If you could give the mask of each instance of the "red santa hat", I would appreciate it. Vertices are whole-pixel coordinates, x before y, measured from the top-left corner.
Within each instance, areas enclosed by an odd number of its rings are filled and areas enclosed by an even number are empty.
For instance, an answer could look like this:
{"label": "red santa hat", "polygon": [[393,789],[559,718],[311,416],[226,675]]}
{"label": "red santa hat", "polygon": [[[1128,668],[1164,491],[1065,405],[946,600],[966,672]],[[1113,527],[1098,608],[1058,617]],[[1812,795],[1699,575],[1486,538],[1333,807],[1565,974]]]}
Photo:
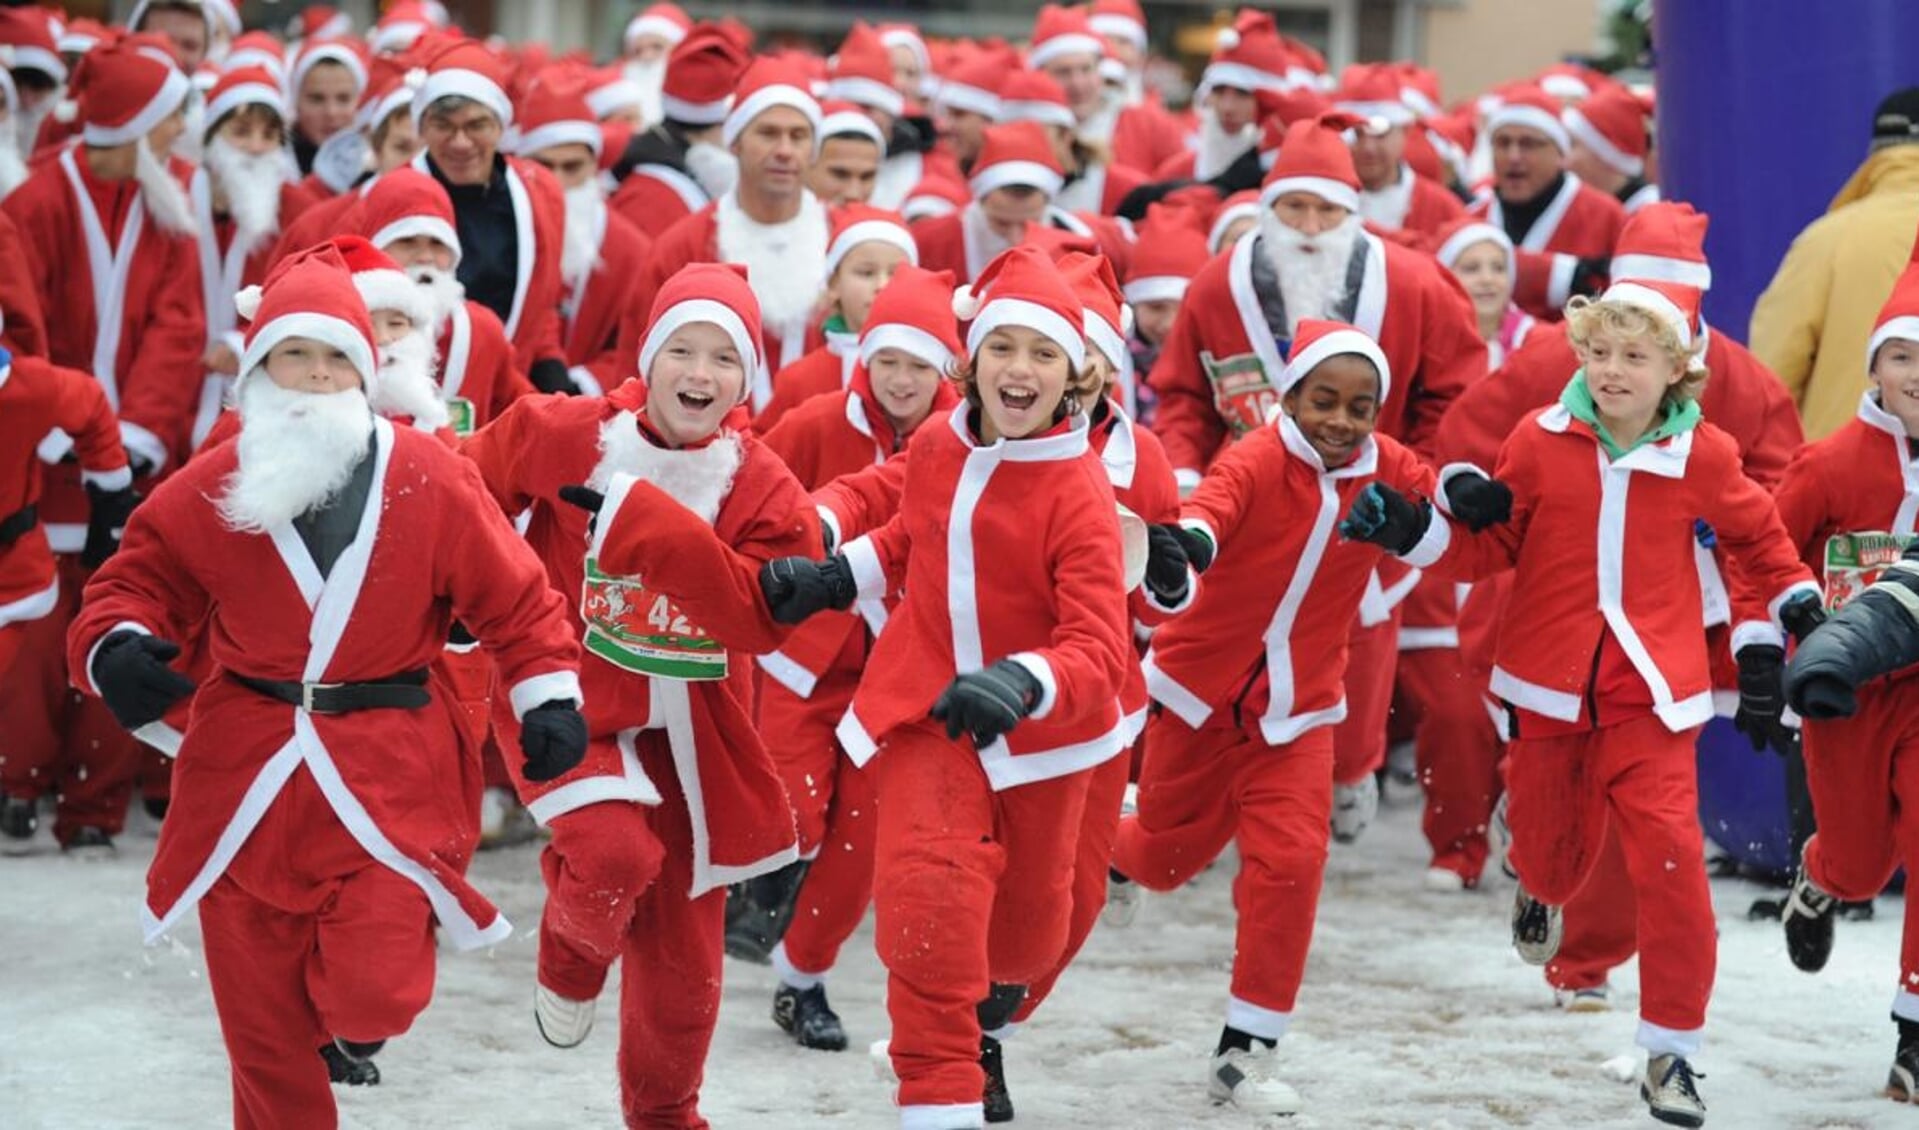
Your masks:
{"label": "red santa hat", "polygon": [[345,39],[317,39],[304,42],[295,56],[288,79],[288,90],[292,99],[297,100],[305,79],[315,65],[324,62],[338,63],[352,75],[356,99],[365,88],[368,80],[367,62],[357,41]]}
{"label": "red santa hat", "polygon": [[826,252],[824,274],[829,280],[843,259],[856,247],[866,242],[879,242],[895,247],[905,255],[908,263],[917,264],[919,257],[917,244],[903,218],[897,213],[863,204],[853,203],[841,206],[833,211],[831,232]]}
{"label": "red santa hat", "polygon": [[661,286],[654,303],[638,356],[638,370],[642,377],[649,373],[655,357],[674,332],[687,325],[699,323],[714,324],[727,334],[741,359],[745,372],[739,396],[743,404],[765,367],[759,303],[748,283],[746,268],[737,264],[695,263],[682,267]]}
{"label": "red santa hat", "polygon": [[1889,341],[1896,339],[1919,342],[1919,241],[1916,241],[1907,265],[1896,281],[1892,291],[1878,314],[1865,354],[1865,365],[1869,373],[1878,350]]}
{"label": "red santa hat", "polygon": [[395,310],[401,312],[418,328],[431,325],[433,314],[430,298],[423,288],[405,275],[397,263],[367,239],[356,234],[335,235],[329,242],[337,249],[351,274],[353,283],[369,313],[376,310]]}
{"label": "red santa hat", "polygon": [[687,38],[693,27],[692,20],[682,8],[672,3],[655,3],[645,8],[631,19],[624,30],[623,41],[625,52],[632,53],[639,39],[650,36],[662,39],[671,47],[677,45]]}
{"label": "red santa hat", "polygon": [[1034,122],[1024,121],[988,127],[970,175],[969,187],[976,200],[996,189],[1011,186],[1024,186],[1039,189],[1049,198],[1056,196],[1064,183],[1064,176],[1052,143],[1041,126]]}
{"label": "red santa hat", "polygon": [[495,115],[503,130],[513,124],[513,107],[507,94],[508,76],[506,65],[479,42],[460,40],[442,47],[426,62],[426,74],[416,91],[412,104],[412,112],[415,129],[419,130],[422,119],[435,102],[443,98],[460,97],[479,103]]}
{"label": "red santa hat", "polygon": [[282,89],[272,74],[263,67],[254,66],[229,70],[218,79],[206,97],[203,134],[209,138],[229,114],[248,106],[259,106],[270,110],[284,121],[287,115]]}
{"label": "red santa hat", "polygon": [[901,215],[910,222],[934,216],[951,214],[970,203],[972,198],[966,186],[947,177],[933,174],[926,176],[910,190],[901,206]]}
{"label": "red santa hat", "polygon": [[1698,355],[1701,343],[1699,332],[1700,309],[1703,293],[1699,288],[1675,282],[1648,280],[1613,281],[1601,296],[1600,301],[1627,305],[1642,311],[1672,331],[1680,344],[1691,356],[1689,367],[1695,369],[1703,367],[1703,361]]}
{"label": "red santa hat", "polygon": [[1486,116],[1485,129],[1488,135],[1506,127],[1526,128],[1545,134],[1563,154],[1570,149],[1569,135],[1561,119],[1558,103],[1553,97],[1537,87],[1519,86],[1509,91]]}
{"label": "red santa hat", "polygon": [[820,142],[836,138],[858,138],[871,142],[884,155],[887,141],[878,126],[866,112],[857,106],[847,102],[823,101],[821,105],[822,114],[820,130]]}
{"label": "red santa hat", "polygon": [[1357,355],[1371,362],[1379,374],[1378,403],[1385,403],[1389,394],[1391,379],[1389,364],[1383,352],[1374,340],[1363,331],[1347,323],[1316,319],[1301,319],[1295,329],[1292,351],[1279,379],[1277,391],[1282,396],[1289,392],[1317,366],[1336,356]]}
{"label": "red santa hat", "polygon": [[1442,113],[1441,89],[1437,72],[1409,61],[1400,61],[1394,65],[1401,81],[1400,100],[1421,119],[1435,117]]}
{"label": "red santa hat", "polygon": [[1417,120],[1415,114],[1401,98],[1404,87],[1401,74],[1395,64],[1387,63],[1359,63],[1348,66],[1342,75],[1334,103],[1336,108],[1364,119],[1383,119],[1388,126],[1406,126]]}
{"label": "red santa hat", "polygon": [[[52,62],[58,63],[60,70],[56,72],[48,68],[43,58],[30,65],[50,75],[57,75],[56,81],[65,81],[66,67],[60,55],[83,55],[102,43],[110,41],[114,33],[98,21],[83,17],[71,21],[60,27],[54,34],[56,53]],[[16,61],[15,68],[29,65]],[[6,9],[7,12],[19,12],[21,9]]]}
{"label": "red santa hat", "polygon": [[1104,54],[1104,43],[1093,30],[1084,11],[1075,7],[1066,7],[1050,3],[1042,6],[1036,17],[1027,54],[1028,66],[1038,70],[1059,57],[1076,54],[1089,54],[1096,60]]}
{"label": "red santa hat", "polygon": [[301,10],[288,24],[289,38],[297,40],[346,36],[353,31],[352,16],[328,4],[311,4]]}
{"label": "red santa hat", "polygon": [[792,61],[771,57],[761,57],[750,65],[739,79],[736,102],[726,116],[722,127],[722,143],[729,148],[753,120],[769,110],[779,107],[791,108],[803,115],[811,125],[817,147],[823,117],[819,104],[810,92],[810,81]]}
{"label": "red santa hat", "polygon": [[1603,77],[1584,67],[1571,63],[1555,63],[1544,69],[1536,78],[1535,84],[1542,92],[1562,102],[1578,102],[1590,97],[1597,86],[1604,85]]}
{"label": "red santa hat", "polygon": [[565,144],[585,144],[597,159],[601,153],[604,139],[597,116],[588,104],[584,77],[577,73],[550,67],[529,90],[521,108],[518,139],[514,150],[522,156]]}
{"label": "red santa hat", "polygon": [[664,80],[661,100],[664,116],[670,120],[700,127],[715,125],[725,121],[733,103],[733,92],[750,62],[748,54],[735,38],[717,27],[702,24],[671,50]]}
{"label": "red santa hat", "polygon": [[859,361],[867,366],[882,349],[897,349],[934,367],[943,374],[953,371],[963,348],[952,307],[955,281],[951,271],[929,271],[910,263],[901,265],[879,292],[869,312],[859,343]]}
{"label": "red santa hat", "polygon": [[1108,39],[1125,42],[1142,52],[1149,46],[1144,12],[1137,0],[1095,0],[1088,8],[1088,24],[1094,32]]}
{"label": "red santa hat", "polygon": [[905,110],[905,98],[893,85],[893,70],[889,49],[875,30],[862,21],[856,21],[836,52],[829,61],[824,96],[898,116]]}
{"label": "red santa hat", "polygon": [[1199,81],[1201,93],[1220,86],[1252,92],[1268,89],[1282,89],[1290,84],[1287,76],[1288,54],[1270,14],[1243,8],[1233,25],[1218,32],[1213,54]]}
{"label": "red santa hat", "polygon": [[1441,230],[1434,256],[1444,266],[1450,270],[1468,248],[1484,242],[1494,243],[1503,249],[1509,265],[1513,264],[1514,246],[1510,238],[1502,228],[1484,220],[1468,216],[1460,219]]}
{"label": "red santa hat", "polygon": [[1133,312],[1125,299],[1109,259],[1104,254],[1069,251],[1058,260],[1059,270],[1081,302],[1083,336],[1103,354],[1124,382],[1132,374],[1131,351],[1125,342],[1133,327]]}
{"label": "red santa hat", "polygon": [[1128,303],[1182,300],[1191,280],[1212,256],[1207,235],[1193,209],[1161,201],[1150,205],[1137,233],[1138,237],[1127,270],[1123,293]]}
{"label": "red santa hat", "polygon": [[986,337],[996,329],[1012,325],[1029,329],[1050,339],[1066,353],[1076,373],[1085,366],[1085,342],[1082,305],[1078,297],[1047,253],[1034,245],[1016,245],[987,264],[973,283],[954,292],[951,310],[959,320],[970,323],[966,338],[968,352],[977,352]]}
{"label": "red santa hat", "polygon": [[968,111],[994,121],[999,120],[1001,111],[999,90],[1004,76],[1019,70],[1017,55],[1009,51],[983,51],[955,68],[940,84],[935,101],[943,109]]}
{"label": "red santa hat", "polygon": [[353,120],[354,128],[365,133],[370,133],[395,113],[410,108],[418,84],[424,80],[424,72],[415,67],[410,56],[376,56],[369,65],[368,82],[361,95]]}
{"label": "red santa hat", "polygon": [[1207,236],[1207,244],[1210,251],[1216,255],[1221,249],[1227,230],[1242,219],[1256,219],[1264,209],[1261,203],[1259,190],[1246,189],[1232,194],[1223,200],[1214,215]]}
{"label": "red santa hat", "polygon": [[366,192],[361,205],[361,233],[375,246],[382,249],[398,240],[414,236],[429,236],[451,249],[456,268],[462,254],[453,208],[446,190],[435,178],[408,164],[381,175]]}
{"label": "red santa hat", "polygon": [[876,29],[882,43],[889,49],[905,49],[914,55],[921,72],[919,96],[930,98],[937,92],[939,80],[929,46],[917,28],[905,23],[880,24]]}
{"label": "red santa hat", "polygon": [[596,118],[602,120],[621,110],[643,106],[645,101],[645,93],[637,83],[627,78],[622,67],[616,64],[585,71],[586,84],[585,95],[586,101]]}
{"label": "red santa hat", "polygon": [[[164,0],[164,8],[177,10],[192,9],[198,12],[206,26],[209,37],[216,31],[215,17],[209,10],[210,6],[206,0]],[[140,31],[143,20],[156,0],[137,0],[128,17],[125,26],[130,31]]]}
{"label": "red santa hat", "polygon": [[1063,89],[1058,82],[1044,72],[1032,70],[1013,70],[1006,73],[998,92],[999,111],[996,120],[1002,123],[1029,121],[1043,125],[1071,129],[1077,128],[1077,119]]}
{"label": "red santa hat", "polygon": [[[22,8],[0,8],[0,47],[4,47],[11,56],[5,63],[6,70],[24,69],[37,71],[48,76],[57,84],[68,80],[68,71],[60,53],[67,48],[58,44],[46,12],[36,7]],[[78,53],[91,49],[93,43],[87,43]]]}
{"label": "red santa hat", "polygon": [[1568,106],[1561,114],[1561,120],[1570,137],[1577,140],[1609,167],[1628,177],[1639,176],[1644,172],[1649,145],[1646,120],[1650,111],[1641,99],[1625,86],[1609,85],[1577,106]]}
{"label": "red santa hat", "polygon": [[188,77],[177,68],[136,45],[125,41],[87,53],[76,68],[72,86],[77,95],[85,144],[98,147],[116,147],[141,141],[153,128],[181,107],[191,91]]}
{"label": "red santa hat", "polygon": [[374,337],[369,314],[340,251],[331,244],[320,244],[289,255],[274,267],[244,316],[250,317],[240,364],[240,383],[262,367],[272,347],[292,337],[317,340],[343,352],[360,375],[370,397],[378,375]]}
{"label": "red santa hat", "polygon": [[264,31],[255,30],[243,33],[235,39],[222,63],[223,68],[228,71],[249,67],[265,68],[278,82],[284,83],[286,72],[284,48],[276,38]]}
{"label": "red santa hat", "polygon": [[368,36],[369,47],[377,54],[396,54],[408,50],[425,34],[443,25],[436,21],[426,6],[413,0],[400,0],[388,7]]}
{"label": "red santa hat", "polygon": [[1350,150],[1343,139],[1341,131],[1357,123],[1351,116],[1334,112],[1315,119],[1298,121],[1289,126],[1277,158],[1262,184],[1259,200],[1262,207],[1271,207],[1280,196],[1292,192],[1307,192],[1354,212],[1358,212],[1360,183]]}
{"label": "red santa hat", "polygon": [[1608,274],[1613,281],[1650,281],[1679,283],[1707,292],[1713,280],[1704,245],[1710,218],[1684,202],[1660,201],[1645,205],[1628,217],[1617,241]]}

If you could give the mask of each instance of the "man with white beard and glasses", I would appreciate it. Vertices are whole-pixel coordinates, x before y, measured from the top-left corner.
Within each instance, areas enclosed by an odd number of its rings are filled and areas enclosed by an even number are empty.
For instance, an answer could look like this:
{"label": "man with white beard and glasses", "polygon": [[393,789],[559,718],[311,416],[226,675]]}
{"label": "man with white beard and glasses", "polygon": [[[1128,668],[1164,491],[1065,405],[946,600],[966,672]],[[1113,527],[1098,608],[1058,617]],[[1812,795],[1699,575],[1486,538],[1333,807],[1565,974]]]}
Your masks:
{"label": "man with white beard and glasses", "polygon": [[[172,806],[151,865],[142,909],[149,943],[161,937],[197,906],[208,976],[232,1068],[234,1121],[243,1126],[335,1124],[324,1048],[361,1063],[408,1029],[433,994],[436,937],[465,950],[509,938],[513,927],[465,878],[481,782],[452,722],[446,683],[428,671],[456,617],[484,640],[520,719],[527,778],[549,780],[576,766],[586,749],[576,637],[535,556],[488,498],[476,470],[438,439],[375,417],[366,390],[377,385],[371,324],[338,250],[325,245],[287,260],[270,276],[249,331],[238,390],[242,431],[157,488],[129,523],[122,553],[96,573],[66,644],[77,682],[131,729],[153,721],[184,695],[196,695],[175,771]],[[170,666],[183,637],[203,623],[218,674],[198,686]]]}
{"label": "man with white beard and glasses", "polygon": [[[21,231],[28,273],[42,309],[60,313],[47,327],[49,361],[89,372],[101,383],[116,414],[136,480],[150,480],[184,456],[200,392],[206,336],[193,220],[186,192],[169,172],[164,157],[184,127],[187,76],[138,46],[124,44],[88,53],[73,75],[82,126],[81,142],[46,161],[0,207]],[[0,732],[9,735],[8,765],[33,764],[36,779],[58,785],[60,807],[54,833],[65,848],[105,854],[122,825],[137,759],[132,740],[97,703],[72,697],[61,643],[87,572],[76,555],[84,548],[87,499],[76,464],[63,462],[71,440],[56,432],[39,449],[49,477],[39,513],[59,562],[62,600],[53,612],[35,624],[9,677],[0,683]]]}
{"label": "man with white beard and glasses", "polygon": [[723,143],[724,123],[733,102],[733,90],[750,60],[744,48],[731,36],[714,26],[702,24],[672,50],[662,96],[662,118],[646,130],[634,134],[610,172],[619,185],[608,203],[647,236],[654,239],[674,224],[732,189],[738,178],[738,161]]}

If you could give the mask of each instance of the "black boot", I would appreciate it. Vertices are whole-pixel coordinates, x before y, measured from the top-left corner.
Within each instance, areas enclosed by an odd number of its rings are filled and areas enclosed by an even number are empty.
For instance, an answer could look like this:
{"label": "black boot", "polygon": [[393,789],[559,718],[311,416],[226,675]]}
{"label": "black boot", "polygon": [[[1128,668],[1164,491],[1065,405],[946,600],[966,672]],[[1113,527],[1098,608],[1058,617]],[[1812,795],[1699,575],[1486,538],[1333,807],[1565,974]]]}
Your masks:
{"label": "black boot", "polygon": [[318,1049],[319,1054],[327,1066],[331,1083],[352,1086],[367,1086],[378,1085],[381,1081],[381,1075],[377,1066],[369,1059],[354,1060],[335,1043],[330,1043]]}
{"label": "black boot", "polygon": [[823,984],[802,990],[781,983],[776,991],[772,1011],[773,1019],[782,1030],[788,1032],[800,1046],[818,1050],[841,1051],[847,1047],[847,1038],[840,1019],[829,1005]]}
{"label": "black boot", "polygon": [[87,858],[102,859],[114,857],[117,853],[117,849],[110,835],[103,829],[93,826],[82,826],[74,830],[62,843],[62,852]]}
{"label": "black boot", "polygon": [[985,1076],[982,1098],[984,1119],[989,1124],[1007,1123],[1014,1119],[1014,1109],[1005,1078],[1001,1042],[989,1036],[982,1036],[979,1062]]}
{"label": "black boot", "polygon": [[34,799],[6,796],[0,798],[0,836],[8,840],[24,842],[32,839],[38,827],[37,807]]}
{"label": "black boot", "polygon": [[1908,1103],[1919,1102],[1919,1023],[1893,1016],[1899,1032],[1898,1044],[1885,1089],[1885,1095],[1895,1101]]}
{"label": "black boot", "polygon": [[806,861],[797,861],[771,873],[729,887],[726,916],[725,951],[730,956],[759,965],[769,965],[772,950],[782,937],[792,914],[801,882],[810,864]]}
{"label": "black boot", "polygon": [[1795,875],[1792,887],[1781,914],[1789,957],[1796,968],[1808,972],[1817,972],[1825,967],[1833,947],[1837,899],[1812,883],[1802,866]]}

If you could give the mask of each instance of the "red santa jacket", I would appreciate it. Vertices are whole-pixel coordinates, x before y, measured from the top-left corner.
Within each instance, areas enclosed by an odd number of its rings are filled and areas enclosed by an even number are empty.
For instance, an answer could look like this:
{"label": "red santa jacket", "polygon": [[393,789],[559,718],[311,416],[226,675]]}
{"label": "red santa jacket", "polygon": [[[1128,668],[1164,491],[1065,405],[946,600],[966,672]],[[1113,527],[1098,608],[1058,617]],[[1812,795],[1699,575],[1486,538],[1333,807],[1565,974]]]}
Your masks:
{"label": "red santa jacket", "polygon": [[[1194,482],[1232,437],[1258,429],[1279,401],[1273,382],[1285,366],[1253,282],[1253,255],[1265,253],[1255,232],[1211,260],[1193,280],[1148,380],[1160,398],[1152,424],[1183,482]],[[1446,407],[1484,374],[1487,357],[1468,298],[1456,280],[1430,257],[1362,232],[1369,249],[1352,322],[1380,344],[1392,369],[1391,389],[1379,419],[1378,430],[1425,454]]]}
{"label": "red santa jacket", "polygon": [[604,226],[597,241],[600,255],[580,286],[566,285],[561,308],[563,342],[569,367],[576,371],[585,368],[601,388],[609,387],[618,364],[614,355],[618,344],[620,323],[631,302],[633,288],[651,247],[651,240],[626,219],[609,209],[602,213]]}
{"label": "red santa jacket", "polygon": [[[162,231],[147,213],[136,181],[104,182],[96,178],[77,146],[49,157],[1,206],[19,228],[41,308],[61,312],[48,326],[48,358],[56,364],[93,373],[118,415],[129,456],[160,470],[186,454],[201,387],[205,325],[195,241]],[[84,541],[86,506],[76,467],[53,467],[42,513],[55,552],[77,552]],[[51,438],[41,457],[57,463],[67,444]]]}
{"label": "red santa jacket", "polygon": [[[1546,208],[1518,244],[1514,302],[1523,309],[1544,321],[1558,321],[1568,297],[1577,260],[1584,258],[1610,258],[1627,215],[1619,200],[1586,184],[1570,172],[1563,173],[1563,182]],[[1496,193],[1488,193],[1469,209],[1475,215],[1503,229],[1503,211]]]}
{"label": "red santa jacket", "polygon": [[[1741,472],[1738,444],[1710,422],[1635,449],[1615,460],[1608,457],[1592,429],[1559,404],[1535,413],[1506,440],[1494,474],[1514,491],[1512,519],[1473,536],[1454,528],[1435,573],[1468,579],[1514,569],[1510,604],[1500,627],[1490,691],[1513,707],[1565,723],[1586,721],[1585,701],[1593,692],[1600,648],[1610,633],[1650,692],[1653,712],[1675,733],[1702,724],[1714,714],[1696,553],[1695,520],[1708,521],[1747,585],[1735,589],[1733,650],[1764,637],[1778,641],[1777,610],[1797,589],[1818,592],[1765,490]],[[1451,525],[1435,516],[1434,529]]]}
{"label": "red santa jacket", "polygon": [[1188,130],[1162,108],[1149,102],[1124,107],[1119,110],[1110,141],[1113,163],[1137,169],[1156,169],[1164,162],[1185,150]]}
{"label": "red santa jacket", "polygon": [[[15,356],[0,366],[0,447],[6,472],[0,475],[0,522],[38,504],[45,474],[35,449],[51,429],[58,428],[72,436],[81,479],[107,489],[121,489],[133,481],[116,420],[100,385],[84,372],[57,367],[37,357]],[[9,543],[0,543],[0,630],[13,623],[38,619],[54,609],[59,592],[54,560],[43,528],[37,522]]]}
{"label": "red santa jacket", "polygon": [[762,435],[769,435],[787,413],[814,398],[849,388],[858,362],[858,334],[824,330],[825,345],[810,351],[799,360],[781,369],[774,375],[771,397],[754,417],[754,429]]}
{"label": "red santa jacket", "polygon": [[1915,455],[1903,424],[1883,408],[1872,391],[1863,395],[1857,417],[1831,435],[1799,449],[1776,487],[1775,502],[1781,518],[1808,569],[1823,576],[1826,543],[1834,535],[1851,532],[1883,531],[1911,535],[1919,518],[1919,455]]}
{"label": "red santa jacket", "polygon": [[1410,166],[1402,164],[1396,188],[1385,191],[1405,193],[1404,209],[1396,224],[1387,223],[1389,217],[1370,217],[1369,222],[1384,230],[1410,233],[1430,239],[1463,216],[1466,208],[1459,198],[1443,186],[1414,172]]}
{"label": "red santa jacket", "polygon": [[288,255],[324,241],[337,232],[355,232],[360,229],[359,210],[365,194],[376,181],[377,176],[344,193],[315,200],[297,216],[282,221],[281,235],[272,247],[267,260],[269,266]]}
{"label": "red santa jacket", "polygon": [[33,285],[34,273],[17,226],[7,213],[0,211],[0,322],[0,344],[17,356],[46,357],[48,344],[39,294]]}
{"label": "red santa jacket", "polygon": [[451,311],[442,325],[436,345],[439,359],[439,375],[443,397],[448,401],[463,400],[472,406],[474,428],[482,427],[503,413],[515,400],[536,392],[522,368],[516,364],[514,350],[498,317],[489,308],[468,299]]}
{"label": "red santa jacket", "polygon": [[[323,579],[290,522],[264,535],[233,532],[210,501],[237,466],[237,444],[228,444],[193,461],[157,488],[130,520],[122,548],[93,576],[68,638],[69,668],[81,689],[95,694],[90,661],[106,634],[125,626],[178,641],[205,619],[208,645],[218,668],[266,679],[306,682],[376,681],[433,664],[455,617],[486,642],[518,715],[548,700],[580,697],[579,654],[559,596],[546,587],[539,563],[486,495],[476,470],[434,437],[375,421],[374,486],[355,540]],[[505,940],[511,924],[464,879],[481,787],[477,751],[460,747],[449,688],[435,677],[426,708],[314,716],[221,677],[200,686],[174,769],[171,806],[149,874],[144,918],[149,942],[175,924],[220,876],[293,773],[305,769],[317,783],[335,815],[373,859],[420,886],[448,938],[462,949]]]}
{"label": "red santa jacket", "polygon": [[[819,527],[801,488],[777,458],[753,437],[724,430],[708,445],[686,452],[649,447],[648,481],[615,475],[590,543],[585,512],[557,499],[558,487],[588,482],[598,464],[601,433],[610,424],[633,428],[645,399],[643,385],[629,381],[602,398],[543,396],[525,398],[464,444],[499,504],[509,513],[531,512],[525,537],[545,566],[550,585],[565,595],[575,633],[586,633],[586,605],[597,619],[625,608],[683,644],[694,636],[715,642],[724,677],[692,680],[635,673],[607,656],[605,631],[597,631],[581,670],[592,744],[582,765],[550,783],[517,782],[529,808],[541,822],[586,804],[612,799],[658,803],[658,792],[642,771],[632,742],[641,729],[664,729],[694,828],[693,895],[776,868],[797,857],[796,835],[784,788],[750,720],[751,655],[780,648],[791,629],[772,622],[758,591],[758,570],[770,558],[818,554]],[[587,588],[586,556],[590,547],[610,583]]]}
{"label": "red santa jacket", "polygon": [[649,239],[657,239],[682,219],[707,207],[712,199],[690,174],[670,166],[649,163],[637,165],[608,199],[609,208],[624,217]]}
{"label": "red santa jacket", "polygon": [[[1282,413],[1224,452],[1182,508],[1181,523],[1204,533],[1219,550],[1187,610],[1155,633],[1145,667],[1151,696],[1193,727],[1258,720],[1265,742],[1281,745],[1312,729],[1337,723],[1346,716],[1343,681],[1347,640],[1381,551],[1372,545],[1339,538],[1336,528],[1359,491],[1377,479],[1412,497],[1432,494],[1433,473],[1416,455],[1387,436],[1375,435],[1347,465],[1328,470],[1289,416]],[[1440,544],[1434,536],[1409,557],[1414,565],[1429,563]]]}
{"label": "red santa jacket", "polygon": [[1101,162],[1087,165],[1078,176],[1068,182],[1058,195],[1057,204],[1064,211],[1107,216],[1115,215],[1121,202],[1135,189],[1148,182],[1148,176],[1136,168],[1116,162]]}
{"label": "red santa jacket", "polygon": [[[1152,433],[1128,417],[1117,401],[1107,400],[1102,417],[1090,428],[1090,441],[1103,466],[1118,502],[1149,524],[1173,524],[1180,515],[1179,489],[1163,447]],[[1143,582],[1128,593],[1128,606],[1134,623],[1133,648],[1126,665],[1119,699],[1129,746],[1144,727],[1149,700],[1142,664],[1144,638],[1172,613],[1185,608],[1164,609],[1150,598]]]}
{"label": "red santa jacket", "polygon": [[1126,747],[1128,731],[1117,700],[1128,655],[1120,537],[1113,491],[1089,444],[1085,418],[1079,415],[1040,437],[982,445],[972,436],[963,411],[953,411],[942,426],[922,428],[910,443],[901,509],[885,526],[843,548],[864,599],[882,598],[904,587],[905,595],[874,647],[866,676],[837,732],[842,746],[859,766],[870,760],[891,730],[921,721],[954,677],[1009,657],[1025,666],[1041,684],[1042,696],[1033,713],[1008,734],[976,752],[994,790],[1071,774],[1103,763]]}
{"label": "red santa jacket", "polygon": [[[996,255],[979,237],[978,203],[970,203],[960,210],[916,221],[910,226],[919,252],[919,264],[927,270],[950,270],[959,284],[970,283]],[[1087,251],[1103,253],[1113,260],[1116,273],[1123,273],[1123,264],[1130,263],[1131,243],[1126,230],[1113,218],[1067,213],[1052,207],[1044,222],[1028,223],[1020,242],[1051,248],[1078,240]]]}

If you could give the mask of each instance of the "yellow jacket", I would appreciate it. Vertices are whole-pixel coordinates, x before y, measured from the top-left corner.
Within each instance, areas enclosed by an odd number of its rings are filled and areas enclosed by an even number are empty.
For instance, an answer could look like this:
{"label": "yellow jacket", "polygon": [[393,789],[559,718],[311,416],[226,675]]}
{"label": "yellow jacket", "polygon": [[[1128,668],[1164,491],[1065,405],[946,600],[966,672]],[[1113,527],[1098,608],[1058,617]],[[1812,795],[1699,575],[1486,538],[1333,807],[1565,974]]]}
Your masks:
{"label": "yellow jacket", "polygon": [[1774,277],[1754,307],[1749,337],[1751,351],[1780,377],[1799,406],[1807,441],[1823,438],[1853,418],[1867,378],[1866,346],[1881,308],[1910,257],[1919,227],[1919,144],[1887,147],[1870,155],[1835,198],[1826,215],[1806,227],[1792,243]]}

